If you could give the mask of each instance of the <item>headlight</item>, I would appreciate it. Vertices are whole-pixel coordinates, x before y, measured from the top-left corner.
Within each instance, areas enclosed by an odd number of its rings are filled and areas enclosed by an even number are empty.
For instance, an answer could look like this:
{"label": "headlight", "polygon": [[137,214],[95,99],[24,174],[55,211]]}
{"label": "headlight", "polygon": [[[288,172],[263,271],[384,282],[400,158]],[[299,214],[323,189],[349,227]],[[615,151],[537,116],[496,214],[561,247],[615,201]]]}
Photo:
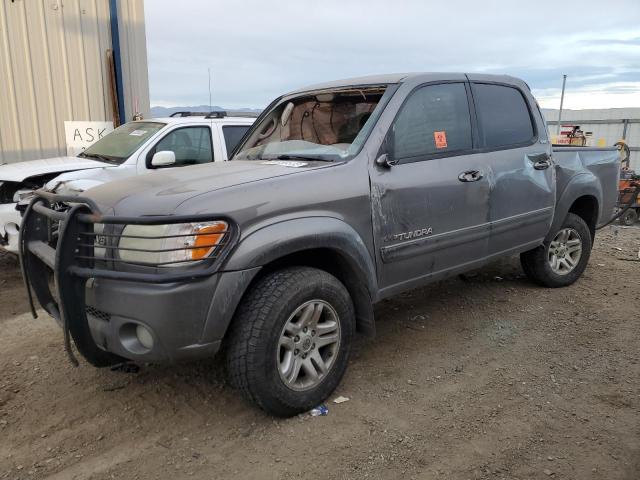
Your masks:
{"label": "headlight", "polygon": [[13,202],[16,203],[29,203],[29,202],[34,195],[34,190],[32,189],[20,189],[15,192],[13,196]]}
{"label": "headlight", "polygon": [[228,230],[228,224],[223,221],[214,221],[210,222],[201,222],[161,225],[126,225],[122,233],[118,245],[119,258],[127,262],[173,267],[208,258],[218,247]]}

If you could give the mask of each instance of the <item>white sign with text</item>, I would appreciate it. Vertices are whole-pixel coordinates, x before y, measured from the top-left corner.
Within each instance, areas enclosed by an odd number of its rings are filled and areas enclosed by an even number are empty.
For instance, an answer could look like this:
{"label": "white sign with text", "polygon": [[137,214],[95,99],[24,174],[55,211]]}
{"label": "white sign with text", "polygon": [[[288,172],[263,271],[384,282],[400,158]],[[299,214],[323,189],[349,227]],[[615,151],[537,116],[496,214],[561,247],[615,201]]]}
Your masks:
{"label": "white sign with text", "polygon": [[78,154],[113,130],[113,123],[109,121],[64,121],[66,145],[67,147],[67,155],[74,156]]}

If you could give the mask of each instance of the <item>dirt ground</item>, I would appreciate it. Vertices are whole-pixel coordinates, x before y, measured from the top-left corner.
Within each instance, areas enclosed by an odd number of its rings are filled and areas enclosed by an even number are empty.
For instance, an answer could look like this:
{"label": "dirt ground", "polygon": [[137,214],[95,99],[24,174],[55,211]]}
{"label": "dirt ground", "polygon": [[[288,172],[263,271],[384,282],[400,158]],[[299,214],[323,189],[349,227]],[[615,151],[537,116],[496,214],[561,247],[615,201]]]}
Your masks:
{"label": "dirt ground", "polygon": [[582,279],[570,288],[551,290],[536,287],[525,279],[515,258],[475,273],[402,295],[377,305],[378,337],[358,343],[346,375],[336,394],[351,399],[339,405],[329,401],[328,417],[301,416],[285,420],[271,418],[243,401],[225,384],[219,360],[176,366],[146,366],[135,374],[71,366],[63,353],[61,332],[51,318],[30,319],[15,260],[0,256],[0,479],[153,479],[157,478],[260,479],[328,478],[567,479],[640,479],[640,261],[640,228],[606,228],[598,235],[591,262]]}

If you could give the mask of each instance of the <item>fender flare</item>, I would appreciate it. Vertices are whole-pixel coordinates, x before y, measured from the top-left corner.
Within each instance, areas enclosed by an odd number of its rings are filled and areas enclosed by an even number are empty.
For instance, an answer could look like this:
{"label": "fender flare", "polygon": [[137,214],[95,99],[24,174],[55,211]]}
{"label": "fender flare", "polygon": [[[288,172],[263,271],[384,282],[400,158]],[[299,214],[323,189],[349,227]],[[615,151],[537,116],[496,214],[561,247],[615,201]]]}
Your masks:
{"label": "fender flare", "polygon": [[376,270],[372,257],[360,235],[349,225],[343,221],[334,217],[316,216],[279,221],[258,229],[243,237],[230,253],[220,271],[222,275],[212,301],[203,335],[203,340],[217,340],[223,337],[246,290],[261,269],[266,265],[289,255],[319,248],[331,250],[336,253],[345,261],[349,271],[355,274],[355,281],[346,286],[349,290],[356,308],[356,322],[358,331],[372,337],[375,333],[373,304],[378,295]]}
{"label": "fender flare", "polygon": [[602,216],[602,202],[603,194],[600,182],[596,176],[590,172],[583,172],[576,175],[568,182],[556,203],[555,211],[553,221],[550,229],[545,240],[551,240],[554,234],[560,227],[569,212],[570,208],[577,199],[584,196],[591,196],[595,198],[598,206],[598,210],[596,220],[596,225],[599,224]]}

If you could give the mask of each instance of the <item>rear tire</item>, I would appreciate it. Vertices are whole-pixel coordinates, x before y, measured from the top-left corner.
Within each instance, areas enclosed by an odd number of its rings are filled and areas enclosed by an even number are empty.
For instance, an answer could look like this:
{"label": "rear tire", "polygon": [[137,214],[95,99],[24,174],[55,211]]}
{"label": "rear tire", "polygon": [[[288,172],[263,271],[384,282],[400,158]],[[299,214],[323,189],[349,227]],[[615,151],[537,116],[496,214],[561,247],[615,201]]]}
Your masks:
{"label": "rear tire", "polygon": [[244,297],[232,322],[227,340],[225,362],[230,383],[247,398],[269,413],[278,416],[286,417],[310,410],[326,399],[338,385],[346,369],[355,327],[354,307],[347,290],[340,281],[325,271],[304,267],[292,267],[270,273],[261,278]]}
{"label": "rear tire", "polygon": [[555,233],[552,240],[545,241],[541,246],[521,254],[520,259],[524,272],[531,280],[545,287],[556,288],[571,285],[582,275],[588,263],[592,246],[591,234],[587,225],[582,218],[570,212],[560,227]]}

